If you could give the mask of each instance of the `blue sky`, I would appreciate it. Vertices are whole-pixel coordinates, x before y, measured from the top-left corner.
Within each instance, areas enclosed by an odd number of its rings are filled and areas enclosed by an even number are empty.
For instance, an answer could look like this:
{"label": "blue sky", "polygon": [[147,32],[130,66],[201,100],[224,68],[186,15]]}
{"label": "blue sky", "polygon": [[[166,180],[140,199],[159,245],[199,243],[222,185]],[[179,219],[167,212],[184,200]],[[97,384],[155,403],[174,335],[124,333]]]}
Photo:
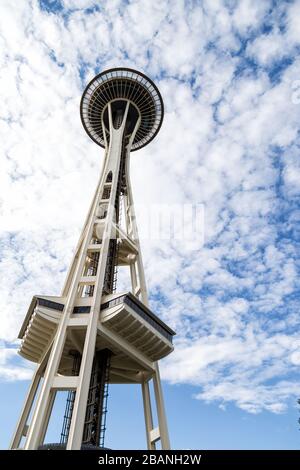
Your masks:
{"label": "blue sky", "polygon": [[[156,204],[203,204],[205,244],[192,251],[175,240],[141,240],[152,308],[177,332],[174,353],[161,363],[173,446],[179,448],[299,448],[297,399],[300,395],[299,372],[300,358],[299,313],[299,209],[300,163],[299,155],[300,89],[299,31],[300,1],[217,0],[213,1],[149,1],[33,0],[26,2],[3,0],[1,4],[0,31],[1,88],[0,125],[2,148],[0,163],[0,197],[1,231],[0,237],[1,315],[0,389],[3,405],[0,447],[6,448],[32,372],[32,365],[17,357],[17,334],[33,294],[57,295],[61,289],[67,267],[96,184],[104,153],[85,135],[80,122],[79,103],[84,86],[98,71],[117,66],[133,67],[149,75],[159,87],[165,103],[165,119],[159,135],[151,144],[135,154],[131,166],[135,201],[147,207]],[[123,442],[118,429],[118,411],[125,392],[131,399],[127,412],[132,416],[128,438],[136,436],[137,446],[143,447],[142,434],[133,430],[143,426],[140,397],[134,387],[124,392],[113,388],[108,419],[108,442],[111,447],[134,447],[134,441]],[[140,209],[137,222],[143,226],[143,213]]]}

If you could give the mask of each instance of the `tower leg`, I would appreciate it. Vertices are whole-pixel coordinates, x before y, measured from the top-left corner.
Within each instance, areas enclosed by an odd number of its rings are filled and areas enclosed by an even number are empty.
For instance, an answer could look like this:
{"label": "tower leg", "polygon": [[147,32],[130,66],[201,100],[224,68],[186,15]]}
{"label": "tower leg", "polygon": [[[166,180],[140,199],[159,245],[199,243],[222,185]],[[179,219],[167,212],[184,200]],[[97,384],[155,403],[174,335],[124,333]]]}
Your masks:
{"label": "tower leg", "polygon": [[147,444],[148,450],[155,450],[155,444],[151,439],[151,432],[153,429],[153,421],[150,396],[149,383],[148,381],[143,381],[141,385],[142,387],[143,400],[144,410],[145,423],[146,429],[146,434]]}
{"label": "tower leg", "polygon": [[132,292],[136,295],[137,290],[138,286],[137,276],[136,267],[136,263],[132,263],[131,265],[130,263],[130,272],[131,278]]}
{"label": "tower leg", "polygon": [[161,446],[163,450],[170,450],[170,444],[167,424],[162,392],[158,364],[156,363],[153,379],[155,398],[157,410],[158,423],[158,427],[154,429],[153,426],[153,421],[151,405],[151,400],[149,386],[149,381],[142,381],[142,388],[144,411],[145,422],[146,430],[147,446],[149,450],[156,450],[155,442],[159,440],[161,441]]}
{"label": "tower leg", "polygon": [[41,378],[39,369],[37,369],[32,379],[28,393],[25,402],[18,424],[10,445],[10,449],[15,449],[19,448],[22,437],[26,435],[27,430],[26,429],[27,421],[33,404],[37,391]]}
{"label": "tower leg", "polygon": [[162,390],[161,385],[159,369],[157,362],[156,364],[156,371],[153,378],[154,384],[154,390],[156,402],[159,427],[161,443],[162,449],[166,450],[170,450],[170,443],[168,430],[165,410]]}
{"label": "tower leg", "polygon": [[61,354],[61,349],[63,346],[64,336],[60,336],[58,332],[54,341],[46,369],[44,374],[44,378],[39,396],[38,397],[33,416],[28,430],[27,437],[24,448],[27,450],[34,450],[38,448],[41,442],[41,437],[45,422],[49,403],[54,376],[57,370]]}

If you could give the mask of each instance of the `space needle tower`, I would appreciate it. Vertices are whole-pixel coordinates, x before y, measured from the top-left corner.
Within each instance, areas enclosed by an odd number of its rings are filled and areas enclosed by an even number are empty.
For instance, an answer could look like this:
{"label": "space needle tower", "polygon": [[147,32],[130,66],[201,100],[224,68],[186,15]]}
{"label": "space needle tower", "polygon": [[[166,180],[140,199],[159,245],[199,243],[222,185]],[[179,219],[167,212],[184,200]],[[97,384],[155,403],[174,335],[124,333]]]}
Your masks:
{"label": "space needle tower", "polygon": [[[129,173],[130,153],[147,145],[158,134],[163,118],[163,101],[155,84],[140,72],[126,68],[114,68],[100,73],[87,86],[82,97],[80,107],[81,120],[86,132],[95,143],[104,148],[104,161],[102,171],[60,296],[37,295],[33,297],[19,334],[21,341],[20,354],[37,365],[10,447],[14,449],[84,449],[103,448],[106,426],[107,401],[109,384],[141,384],[148,449],[155,449],[159,440],[162,449],[169,449],[170,445],[158,364],[159,360],[172,352],[172,339],[175,332],[154,314],[149,306]],[[68,394],[59,443],[44,443],[56,395],[63,390]],[[119,292],[117,283],[119,266],[127,267],[131,283],[130,292]],[[153,420],[152,407],[155,402],[157,422]],[[152,381],[154,393],[149,392]]]}

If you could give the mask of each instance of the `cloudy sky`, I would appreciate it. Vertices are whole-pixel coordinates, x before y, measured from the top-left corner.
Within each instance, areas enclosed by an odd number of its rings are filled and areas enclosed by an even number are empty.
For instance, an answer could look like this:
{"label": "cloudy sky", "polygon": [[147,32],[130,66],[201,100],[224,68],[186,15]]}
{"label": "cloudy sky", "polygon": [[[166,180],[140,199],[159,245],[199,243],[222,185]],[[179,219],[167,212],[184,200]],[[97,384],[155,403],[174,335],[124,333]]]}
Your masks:
{"label": "cloudy sky", "polygon": [[[174,353],[162,363],[161,369],[168,397],[177,394],[182,408],[202,410],[193,432],[201,434],[211,417],[220,416],[228,424],[233,416],[239,416],[234,429],[245,438],[251,418],[274,424],[269,433],[283,424],[288,430],[281,440],[283,448],[299,442],[296,399],[300,395],[299,260],[300,209],[299,204],[300,168],[299,148],[300,96],[300,1],[238,0],[159,0],[26,0],[1,0],[0,13],[0,122],[1,144],[0,173],[0,212],[1,216],[0,265],[1,290],[0,373],[2,396],[9,402],[8,390],[24,389],[18,401],[20,407],[33,366],[17,358],[17,334],[33,294],[58,295],[96,184],[104,152],[87,137],[80,122],[79,105],[83,89],[95,74],[107,68],[122,66],[137,68],[151,77],[160,89],[165,105],[165,118],[160,133],[149,146],[133,154],[131,165],[135,199],[140,205],[162,204],[203,204],[205,244],[191,251],[175,240],[141,240],[152,308],[177,331]],[[189,446],[178,438],[177,447]],[[259,446],[253,434],[252,447]],[[8,446],[6,434],[1,445]],[[215,443],[212,435],[207,447]]]}

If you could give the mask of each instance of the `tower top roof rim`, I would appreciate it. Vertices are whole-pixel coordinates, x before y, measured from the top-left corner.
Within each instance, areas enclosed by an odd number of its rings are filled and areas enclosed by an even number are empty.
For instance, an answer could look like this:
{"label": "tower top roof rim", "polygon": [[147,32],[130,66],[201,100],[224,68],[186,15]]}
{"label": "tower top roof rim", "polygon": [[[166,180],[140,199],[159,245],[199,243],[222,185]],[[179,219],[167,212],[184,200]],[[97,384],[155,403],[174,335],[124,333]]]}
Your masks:
{"label": "tower top roof rim", "polygon": [[104,148],[104,138],[100,118],[104,109],[108,103],[120,99],[126,99],[134,103],[140,111],[141,117],[141,122],[133,142],[132,151],[140,149],[149,143],[157,134],[162,124],[164,113],[164,107],[161,95],[157,87],[152,80],[143,73],[131,68],[121,67],[118,67],[105,70],[94,77],[87,85],[83,93],[80,105],[80,113],[83,126],[91,139],[100,146]]}

